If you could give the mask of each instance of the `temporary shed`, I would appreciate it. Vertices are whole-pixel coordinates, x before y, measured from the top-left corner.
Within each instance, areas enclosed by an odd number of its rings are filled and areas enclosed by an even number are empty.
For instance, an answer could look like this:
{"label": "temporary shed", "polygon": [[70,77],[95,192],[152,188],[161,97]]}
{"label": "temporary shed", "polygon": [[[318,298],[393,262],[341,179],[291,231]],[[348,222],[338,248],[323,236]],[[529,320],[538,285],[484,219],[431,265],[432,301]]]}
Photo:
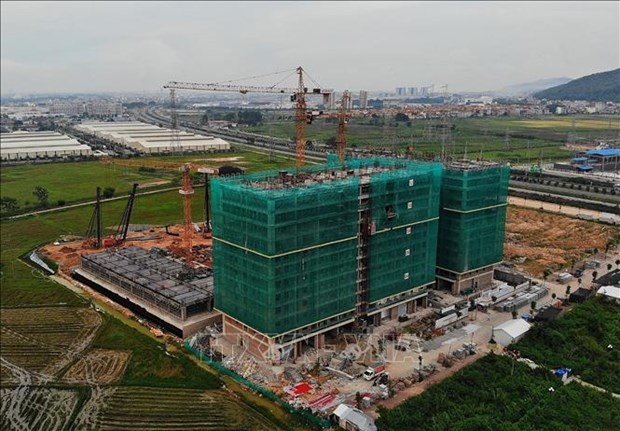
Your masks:
{"label": "temporary shed", "polygon": [[619,287],[609,286],[603,286],[598,289],[597,294],[598,295],[606,297],[616,301],[616,302],[620,303],[620,289]]}
{"label": "temporary shed", "polygon": [[373,419],[365,414],[360,410],[349,406],[345,404],[340,404],[335,410],[333,414],[335,417],[340,427],[346,430],[355,431],[377,431],[377,427],[374,423]]}
{"label": "temporary shed", "polygon": [[504,346],[507,346],[520,340],[531,327],[532,325],[522,319],[512,319],[494,328],[493,335],[496,342]]}

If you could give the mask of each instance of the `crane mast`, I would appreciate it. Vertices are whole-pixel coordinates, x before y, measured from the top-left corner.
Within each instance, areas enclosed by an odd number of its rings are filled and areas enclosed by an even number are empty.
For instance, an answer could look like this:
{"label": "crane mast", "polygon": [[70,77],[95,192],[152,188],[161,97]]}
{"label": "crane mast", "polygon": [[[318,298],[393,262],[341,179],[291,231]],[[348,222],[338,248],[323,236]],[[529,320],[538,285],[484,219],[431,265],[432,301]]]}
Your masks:
{"label": "crane mast", "polygon": [[185,255],[187,268],[192,266],[192,230],[193,229],[191,213],[191,197],[194,192],[191,183],[191,166],[189,163],[185,163],[182,168],[183,176],[181,189],[179,191],[183,198],[184,210],[184,230],[182,240],[183,251]]}
{"label": "crane mast", "polygon": [[340,110],[338,114],[338,125],[336,141],[337,147],[337,151],[338,157],[340,162],[343,163],[345,158],[346,136],[346,126],[348,117],[347,112],[351,97],[349,91],[345,90],[342,97],[341,106]]}
{"label": "crane mast", "polygon": [[295,94],[296,108],[296,168],[302,168],[305,162],[306,128],[307,118],[305,97],[304,94],[303,70],[300,66],[297,70],[299,76],[297,93]]}

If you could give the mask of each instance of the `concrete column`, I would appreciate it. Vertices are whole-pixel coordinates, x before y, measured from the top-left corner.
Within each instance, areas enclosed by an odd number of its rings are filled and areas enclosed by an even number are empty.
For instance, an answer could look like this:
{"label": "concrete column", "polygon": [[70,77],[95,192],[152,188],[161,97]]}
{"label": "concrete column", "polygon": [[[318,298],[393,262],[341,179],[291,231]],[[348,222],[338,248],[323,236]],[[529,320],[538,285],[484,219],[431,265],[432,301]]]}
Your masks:
{"label": "concrete column", "polygon": [[314,338],[314,346],[316,349],[320,349],[324,348],[325,344],[325,335],[323,334],[317,334]]}

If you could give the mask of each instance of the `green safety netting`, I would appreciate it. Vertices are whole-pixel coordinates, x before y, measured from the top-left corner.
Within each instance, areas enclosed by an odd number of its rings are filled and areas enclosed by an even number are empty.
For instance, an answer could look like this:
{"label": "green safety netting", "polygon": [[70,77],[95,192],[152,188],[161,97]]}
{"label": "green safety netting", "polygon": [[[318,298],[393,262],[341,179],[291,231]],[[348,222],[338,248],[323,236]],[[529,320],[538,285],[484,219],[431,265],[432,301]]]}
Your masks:
{"label": "green safety netting", "polygon": [[507,196],[510,171],[508,166],[493,166],[473,170],[445,169],[443,177],[439,231],[439,239],[437,255],[437,266],[457,272],[465,272],[501,261],[503,253]]}
{"label": "green safety netting", "polygon": [[[217,308],[266,334],[275,335],[336,315],[349,312],[355,307],[360,199],[360,176],[351,176],[334,181],[310,181],[307,185],[276,189],[260,188],[257,184],[276,180],[281,173],[265,172],[260,174],[212,179],[211,185],[214,233],[215,303]],[[345,167],[333,162],[304,169],[305,173],[328,173],[340,170],[362,170],[368,167],[398,167],[398,169],[371,175],[369,193],[374,235],[370,242],[370,301],[374,301],[433,281],[437,239],[437,226],[442,168],[441,164],[402,160],[376,158],[348,160]]]}

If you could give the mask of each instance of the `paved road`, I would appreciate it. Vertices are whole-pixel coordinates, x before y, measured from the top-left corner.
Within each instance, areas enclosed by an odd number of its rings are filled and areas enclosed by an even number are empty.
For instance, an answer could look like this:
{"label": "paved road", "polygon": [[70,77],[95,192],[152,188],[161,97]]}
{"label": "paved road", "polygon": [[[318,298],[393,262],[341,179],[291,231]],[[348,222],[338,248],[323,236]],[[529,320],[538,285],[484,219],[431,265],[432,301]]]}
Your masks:
{"label": "paved road", "polygon": [[[620,203],[620,194],[613,195],[611,194],[612,188],[608,186],[606,189],[608,193],[572,189],[565,187],[561,187],[532,183],[522,181],[510,180],[510,186],[511,188],[535,191],[547,194],[546,193],[564,196],[571,198],[613,203],[616,204]],[[600,190],[603,187],[599,187]]]}
{"label": "paved road", "polygon": [[532,195],[545,196],[556,197],[565,199],[569,199],[576,204],[580,202],[593,204],[600,205],[605,207],[609,207],[611,213],[615,210],[619,204],[612,204],[614,203],[596,201],[582,198],[573,197],[565,195],[558,194],[548,193],[526,189],[522,189],[509,186],[509,191],[512,190],[525,193],[528,193]]}
{"label": "paved road", "polygon": [[538,209],[542,209],[542,210],[576,217],[580,214],[589,215],[596,219],[603,217],[612,217],[619,221],[620,221],[620,216],[600,211],[580,208],[572,206],[563,205],[531,199],[521,198],[522,197],[508,196],[508,203],[517,206]]}

